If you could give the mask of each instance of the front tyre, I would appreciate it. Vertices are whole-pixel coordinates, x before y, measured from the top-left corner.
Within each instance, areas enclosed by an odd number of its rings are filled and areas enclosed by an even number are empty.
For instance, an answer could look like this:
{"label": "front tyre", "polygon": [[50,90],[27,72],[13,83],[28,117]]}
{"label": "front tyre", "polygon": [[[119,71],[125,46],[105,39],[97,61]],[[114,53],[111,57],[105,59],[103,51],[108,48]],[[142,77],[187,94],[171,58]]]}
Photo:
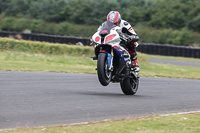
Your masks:
{"label": "front tyre", "polygon": [[133,79],[128,77],[126,78],[121,82],[120,83],[121,88],[124,94],[127,95],[133,95],[137,92],[139,84],[139,78]]}
{"label": "front tyre", "polygon": [[106,53],[101,53],[98,55],[97,70],[98,78],[100,83],[104,86],[106,86],[110,83],[111,79],[111,72],[108,68],[108,62]]}

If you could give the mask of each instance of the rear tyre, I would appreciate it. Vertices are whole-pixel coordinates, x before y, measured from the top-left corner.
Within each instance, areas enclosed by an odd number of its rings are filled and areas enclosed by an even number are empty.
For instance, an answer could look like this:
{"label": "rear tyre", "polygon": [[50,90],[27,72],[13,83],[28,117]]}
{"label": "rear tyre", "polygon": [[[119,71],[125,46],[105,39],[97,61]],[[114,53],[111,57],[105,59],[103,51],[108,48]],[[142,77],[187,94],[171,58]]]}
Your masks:
{"label": "rear tyre", "polygon": [[120,83],[121,88],[123,93],[126,95],[133,95],[137,92],[139,84],[139,78],[133,79],[132,79],[128,77],[126,78],[121,82]]}
{"label": "rear tyre", "polygon": [[101,53],[98,55],[97,70],[98,78],[100,83],[104,86],[106,86],[110,83],[111,79],[111,71],[108,70],[108,62],[106,53]]}

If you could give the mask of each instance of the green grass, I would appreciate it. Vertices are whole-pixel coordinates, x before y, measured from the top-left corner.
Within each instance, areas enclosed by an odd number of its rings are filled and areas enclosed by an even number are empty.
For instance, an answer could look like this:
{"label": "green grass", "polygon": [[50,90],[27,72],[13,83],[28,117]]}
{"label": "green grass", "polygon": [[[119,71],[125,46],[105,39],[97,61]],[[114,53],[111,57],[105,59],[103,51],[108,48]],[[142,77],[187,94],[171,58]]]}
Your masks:
{"label": "green grass", "polygon": [[49,55],[80,55],[78,56],[87,55],[93,55],[94,53],[94,51],[92,47],[86,46],[70,45],[54,43],[42,42],[35,41],[17,40],[9,38],[0,38],[0,50],[15,51],[25,52],[34,53],[39,53]]}
{"label": "green grass", "polygon": [[196,67],[192,67],[184,66],[174,65],[158,63],[145,63],[141,65],[141,72],[140,72],[142,76],[151,77],[162,77],[173,78],[177,78],[194,79],[200,79],[200,68]]}
{"label": "green grass", "polygon": [[57,72],[76,73],[95,73],[95,70],[96,62],[92,62],[90,58],[85,56],[78,57],[78,56],[58,55],[53,55],[37,54],[21,52],[11,51],[3,51],[1,52],[0,53],[0,70],[5,71],[34,71],[53,72]]}
{"label": "green grass", "polygon": [[[50,43],[42,42],[37,42],[21,40],[16,40],[8,38],[0,38],[0,70],[5,71],[34,71],[55,72],[78,73],[85,73],[96,74],[95,67],[96,69],[96,61],[90,60],[90,56],[94,55],[94,48],[90,47],[59,44]],[[163,56],[147,55],[138,53],[138,61],[141,68],[140,75],[148,77],[158,77],[179,78],[196,79],[200,79],[200,68],[196,67],[181,66],[175,65],[148,62],[148,58],[168,59],[177,60],[189,61],[200,62],[200,59],[185,58],[177,57],[167,57]]]}
{"label": "green grass", "polygon": [[200,62],[200,59],[196,58],[191,58],[179,57],[171,56],[167,56],[153,55],[148,55],[149,58],[158,59],[162,59],[171,60],[184,61],[196,62]]}
{"label": "green grass", "polygon": [[[96,61],[94,61],[88,56],[80,55],[82,56],[70,55],[52,55],[37,53],[39,54],[33,53],[24,52],[10,51],[1,51],[0,54],[0,70],[5,71],[32,71],[53,72],[78,73],[83,73],[96,74]],[[146,55],[139,53],[138,55],[140,67],[141,67],[140,75],[142,76],[149,77],[158,77],[179,78],[196,79],[200,79],[200,70],[198,67],[194,67],[182,66],[165,64],[157,63],[151,63],[147,61],[146,60]]]}
{"label": "green grass", "polygon": [[183,114],[175,115],[175,114],[164,116],[154,116],[144,117],[125,119],[120,120],[116,120],[92,123],[87,124],[71,125],[53,127],[33,128],[24,128],[20,129],[8,130],[0,131],[0,133],[199,133],[200,131],[200,123],[199,125],[200,117],[200,113],[193,113],[189,114]]}
{"label": "green grass", "polygon": [[[143,64],[142,63],[142,68],[141,68],[143,72],[142,76],[159,77],[177,78],[195,79],[200,79],[200,68],[198,67],[194,67],[184,66],[168,64],[156,63],[152,63],[148,62]],[[168,56],[150,55],[146,55],[148,58],[159,59],[173,60],[182,61],[196,62],[200,62],[200,59],[190,58],[180,57]]]}

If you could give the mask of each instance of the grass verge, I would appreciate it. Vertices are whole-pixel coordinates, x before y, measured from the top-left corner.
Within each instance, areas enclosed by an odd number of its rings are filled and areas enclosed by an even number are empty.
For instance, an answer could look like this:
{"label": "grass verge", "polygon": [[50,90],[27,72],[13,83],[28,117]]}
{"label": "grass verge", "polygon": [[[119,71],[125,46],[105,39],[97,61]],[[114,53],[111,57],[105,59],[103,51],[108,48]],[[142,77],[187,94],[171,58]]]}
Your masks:
{"label": "grass verge", "polygon": [[200,113],[191,113],[189,114],[183,114],[175,115],[175,114],[163,116],[155,116],[143,117],[126,119],[120,120],[116,120],[93,123],[76,125],[72,125],[52,127],[34,128],[24,128],[20,129],[8,130],[0,131],[2,133],[192,133],[199,133],[200,131],[200,123],[199,125],[200,117]]}
{"label": "grass verge", "polygon": [[[19,52],[15,51],[1,51],[0,54],[0,70],[5,71],[33,71],[52,72],[56,72],[77,73],[83,73],[96,74],[96,61],[93,61],[90,57],[82,55],[83,56],[65,55],[49,55],[38,53]],[[141,69],[140,74],[141,76],[150,77],[158,77],[179,78],[196,79],[200,79],[200,69],[196,67],[181,66],[175,65],[164,64],[156,63],[151,63],[145,60],[146,59],[144,54],[139,53],[139,59],[141,55],[141,59],[139,61]]]}
{"label": "grass verge", "polygon": [[2,51],[0,54],[0,70],[5,71],[33,71],[52,72],[57,72],[76,73],[95,73],[95,71],[94,69],[96,65],[96,62],[90,61],[92,60],[88,57],[81,56],[83,57],[64,55],[50,55],[31,53],[24,52],[8,51]]}
{"label": "grass verge", "polygon": [[172,78],[176,78],[193,79],[200,79],[200,68],[196,67],[181,66],[177,65],[166,64],[158,63],[152,63],[148,62],[141,65],[141,73],[140,71],[141,76],[150,77],[161,77]]}
{"label": "grass verge", "polygon": [[85,55],[89,56],[94,54],[94,51],[92,47],[86,46],[69,45],[55,43],[41,42],[35,41],[17,40],[9,38],[0,38],[0,50],[15,51],[25,52],[34,53],[39,53],[49,55],[67,55],[80,56]]}
{"label": "grass verge", "polygon": [[[96,61],[90,60],[90,56],[94,55],[94,50],[92,47],[76,46],[69,45],[48,43],[42,42],[37,42],[21,40],[17,40],[6,38],[0,38],[0,70],[5,71],[34,71],[55,72],[78,73],[88,73],[92,74],[97,72],[95,71],[96,65]],[[200,79],[200,69],[197,67],[193,67],[173,65],[157,63],[152,63],[147,61],[148,57],[153,58],[181,60],[188,61],[192,61],[199,62],[199,59],[184,58],[176,57],[170,57],[147,55],[138,53],[138,61],[140,65],[141,69],[140,74],[141,76],[152,77],[158,77],[179,78],[196,79]]]}
{"label": "grass verge", "polygon": [[195,62],[200,62],[200,59],[194,58],[189,58],[181,57],[167,56],[153,55],[148,55],[149,58],[158,59],[172,60],[180,61],[184,61]]}

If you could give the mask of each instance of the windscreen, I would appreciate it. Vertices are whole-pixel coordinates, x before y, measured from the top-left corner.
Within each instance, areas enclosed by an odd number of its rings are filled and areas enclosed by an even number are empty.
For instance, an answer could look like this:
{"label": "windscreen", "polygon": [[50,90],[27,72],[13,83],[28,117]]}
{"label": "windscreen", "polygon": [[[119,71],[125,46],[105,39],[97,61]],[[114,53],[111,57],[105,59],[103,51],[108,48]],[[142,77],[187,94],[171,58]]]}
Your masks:
{"label": "windscreen", "polygon": [[103,23],[101,29],[102,30],[110,30],[116,26],[116,25],[110,22],[107,21]]}
{"label": "windscreen", "polygon": [[115,27],[117,25],[112,24],[114,23],[108,22],[107,21],[103,23],[101,27],[99,35],[102,37],[104,37],[109,34],[111,29]]}

